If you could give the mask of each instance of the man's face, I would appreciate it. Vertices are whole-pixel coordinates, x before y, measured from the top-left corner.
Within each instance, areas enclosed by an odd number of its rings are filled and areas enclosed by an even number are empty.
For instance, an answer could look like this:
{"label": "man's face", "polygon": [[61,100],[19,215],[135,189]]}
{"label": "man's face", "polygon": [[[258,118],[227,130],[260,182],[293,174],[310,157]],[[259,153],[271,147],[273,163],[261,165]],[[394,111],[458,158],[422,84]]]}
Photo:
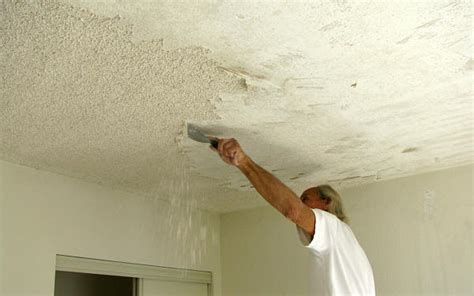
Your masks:
{"label": "man's face", "polygon": [[303,192],[300,198],[303,202],[304,204],[313,209],[315,209],[315,208],[327,211],[328,210],[329,202],[330,201],[321,199],[316,188],[315,187],[307,189]]}

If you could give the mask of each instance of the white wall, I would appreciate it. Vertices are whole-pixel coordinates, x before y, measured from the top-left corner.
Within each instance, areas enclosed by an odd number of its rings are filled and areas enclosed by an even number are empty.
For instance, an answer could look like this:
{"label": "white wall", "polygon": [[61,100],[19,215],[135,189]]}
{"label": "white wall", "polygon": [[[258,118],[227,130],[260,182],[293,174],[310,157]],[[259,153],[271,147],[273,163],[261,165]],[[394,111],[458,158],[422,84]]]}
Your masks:
{"label": "white wall", "polygon": [[227,296],[280,295],[296,296],[308,294],[307,278],[303,274],[307,267],[307,253],[299,244],[296,233],[295,226],[289,222],[273,208],[267,207],[262,207],[254,209],[230,213],[221,216],[221,240],[223,288],[223,295]]}
{"label": "white wall", "polygon": [[4,255],[0,277],[3,282],[2,295],[54,295],[55,255],[62,254],[127,262],[212,271],[215,285],[215,295],[220,295],[220,275],[219,216],[208,212],[172,206],[169,202],[147,198],[124,192],[112,190],[101,186],[54,174],[0,161],[0,199],[3,199],[3,224],[1,228]]}
{"label": "white wall", "polygon": [[[170,203],[110,189],[70,178],[0,161],[0,284],[2,295],[53,295],[55,255],[62,254],[165,266],[213,271],[216,295],[220,295],[221,272],[220,263],[222,258],[223,295],[307,295],[307,252],[299,245],[293,226],[272,208],[266,207],[226,214],[221,216],[207,212],[173,207]],[[416,295],[420,294],[459,295],[472,295],[472,253],[473,167],[469,166],[352,188],[342,192],[353,229],[367,253],[374,269],[378,295]],[[424,201],[426,191],[434,195],[432,215]]]}
{"label": "white wall", "polygon": [[351,224],[356,235],[367,252],[372,264],[378,292],[382,295],[411,295],[415,294],[436,295],[473,295],[472,279],[474,275],[473,270],[473,241],[473,187],[473,166],[467,166],[452,169],[353,188],[342,193],[346,198],[346,205],[352,220]]}
{"label": "white wall", "polygon": [[[472,217],[473,213],[472,166],[466,166],[457,168],[382,182],[348,189],[341,192],[350,220],[350,224],[373,265],[377,295],[472,295],[473,257],[473,236]],[[254,209],[226,214],[221,216],[221,240],[223,287],[223,295],[308,295],[307,260],[307,252],[299,245],[293,225],[270,207]],[[425,202],[425,193],[433,197]]]}

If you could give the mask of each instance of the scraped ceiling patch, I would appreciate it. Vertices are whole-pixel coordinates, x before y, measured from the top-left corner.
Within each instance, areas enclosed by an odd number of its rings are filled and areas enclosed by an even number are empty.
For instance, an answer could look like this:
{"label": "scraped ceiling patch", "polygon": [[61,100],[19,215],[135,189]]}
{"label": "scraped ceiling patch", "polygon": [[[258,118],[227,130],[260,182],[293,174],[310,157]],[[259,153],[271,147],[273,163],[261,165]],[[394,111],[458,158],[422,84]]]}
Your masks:
{"label": "scraped ceiling patch", "polygon": [[217,63],[206,57],[206,50],[201,48],[163,49],[161,41],[131,42],[132,27],[119,17],[111,18],[97,16],[86,10],[56,2],[44,1],[1,1],[1,31],[0,38],[2,59],[0,73],[2,84],[0,91],[0,158],[34,167],[74,176],[114,186],[145,191],[165,178],[173,178],[176,164],[182,157],[176,148],[175,137],[182,129],[184,120],[209,120],[218,118],[211,101],[218,100],[219,93],[237,91],[242,88],[242,81],[217,68]]}
{"label": "scraped ceiling patch", "polygon": [[[227,137],[235,137],[256,161],[269,170],[298,193],[310,186],[325,183],[341,188],[472,163],[473,148],[472,143],[472,47],[469,36],[472,31],[472,5],[466,2],[452,1],[448,3],[419,1],[390,3],[383,1],[366,2],[362,1],[344,2],[325,1],[283,2],[270,5],[263,2],[253,2],[248,7],[225,1],[217,4],[219,13],[210,17],[209,24],[224,23],[228,31],[221,32],[221,27],[209,25],[203,18],[202,30],[192,31],[186,40],[198,40],[200,45],[214,41],[207,36],[219,36],[228,42],[215,42],[215,54],[228,58],[230,52],[240,62],[222,67],[228,72],[246,79],[248,91],[240,96],[225,94],[215,107],[221,118],[218,122],[207,122],[201,126],[210,134]],[[214,180],[217,188],[227,187],[241,191],[255,192],[238,170],[224,170],[207,151],[198,149],[196,143],[185,142],[185,150],[195,164],[196,172]],[[180,28],[186,28],[189,17],[181,13],[178,17]],[[199,11],[200,5],[192,7]]]}

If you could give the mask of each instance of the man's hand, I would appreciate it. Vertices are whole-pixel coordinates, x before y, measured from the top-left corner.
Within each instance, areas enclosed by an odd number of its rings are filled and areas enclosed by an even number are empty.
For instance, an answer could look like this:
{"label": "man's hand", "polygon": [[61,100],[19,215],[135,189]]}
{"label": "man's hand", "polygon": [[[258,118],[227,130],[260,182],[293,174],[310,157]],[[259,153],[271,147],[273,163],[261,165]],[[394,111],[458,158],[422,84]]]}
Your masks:
{"label": "man's hand", "polygon": [[244,152],[237,141],[238,140],[232,139],[219,139],[215,138],[218,142],[218,149],[213,148],[215,147],[210,146],[212,150],[217,152],[223,161],[230,165],[234,165],[234,166],[238,167],[244,164],[248,159],[247,155]]}

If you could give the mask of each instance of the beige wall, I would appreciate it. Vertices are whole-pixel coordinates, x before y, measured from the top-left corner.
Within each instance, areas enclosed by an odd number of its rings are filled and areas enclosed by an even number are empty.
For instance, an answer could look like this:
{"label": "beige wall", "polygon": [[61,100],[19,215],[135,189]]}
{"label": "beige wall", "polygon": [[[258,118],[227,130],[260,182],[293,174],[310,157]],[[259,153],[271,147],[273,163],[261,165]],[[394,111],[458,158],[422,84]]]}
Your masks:
{"label": "beige wall", "polygon": [[0,230],[3,240],[4,257],[0,277],[3,283],[1,295],[54,295],[55,255],[62,254],[137,263],[213,271],[216,295],[220,295],[220,275],[219,216],[208,212],[173,206],[168,202],[142,197],[42,171],[0,161],[0,199],[3,199],[3,224]]}
{"label": "beige wall", "polygon": [[380,295],[472,295],[473,261],[472,253],[473,209],[472,166],[461,167],[354,188],[343,192],[346,199],[346,205],[350,214],[354,231],[367,253],[373,266],[377,289]]}
{"label": "beige wall", "polygon": [[[373,267],[378,295],[472,295],[473,258],[472,250],[473,178],[471,165],[437,172],[392,180],[353,188],[342,191],[343,198],[351,221],[351,226],[366,252]],[[221,235],[223,295],[307,295],[308,280],[305,274],[307,269],[306,252],[298,243],[294,227],[272,208],[264,207],[256,209],[225,214],[221,218]]]}
{"label": "beige wall", "polygon": [[299,295],[307,295],[308,288],[307,279],[303,274],[307,267],[307,253],[299,244],[294,226],[275,210],[269,207],[260,207],[260,208],[221,215],[221,238],[223,289],[223,295],[227,296],[278,295],[294,296]]}

